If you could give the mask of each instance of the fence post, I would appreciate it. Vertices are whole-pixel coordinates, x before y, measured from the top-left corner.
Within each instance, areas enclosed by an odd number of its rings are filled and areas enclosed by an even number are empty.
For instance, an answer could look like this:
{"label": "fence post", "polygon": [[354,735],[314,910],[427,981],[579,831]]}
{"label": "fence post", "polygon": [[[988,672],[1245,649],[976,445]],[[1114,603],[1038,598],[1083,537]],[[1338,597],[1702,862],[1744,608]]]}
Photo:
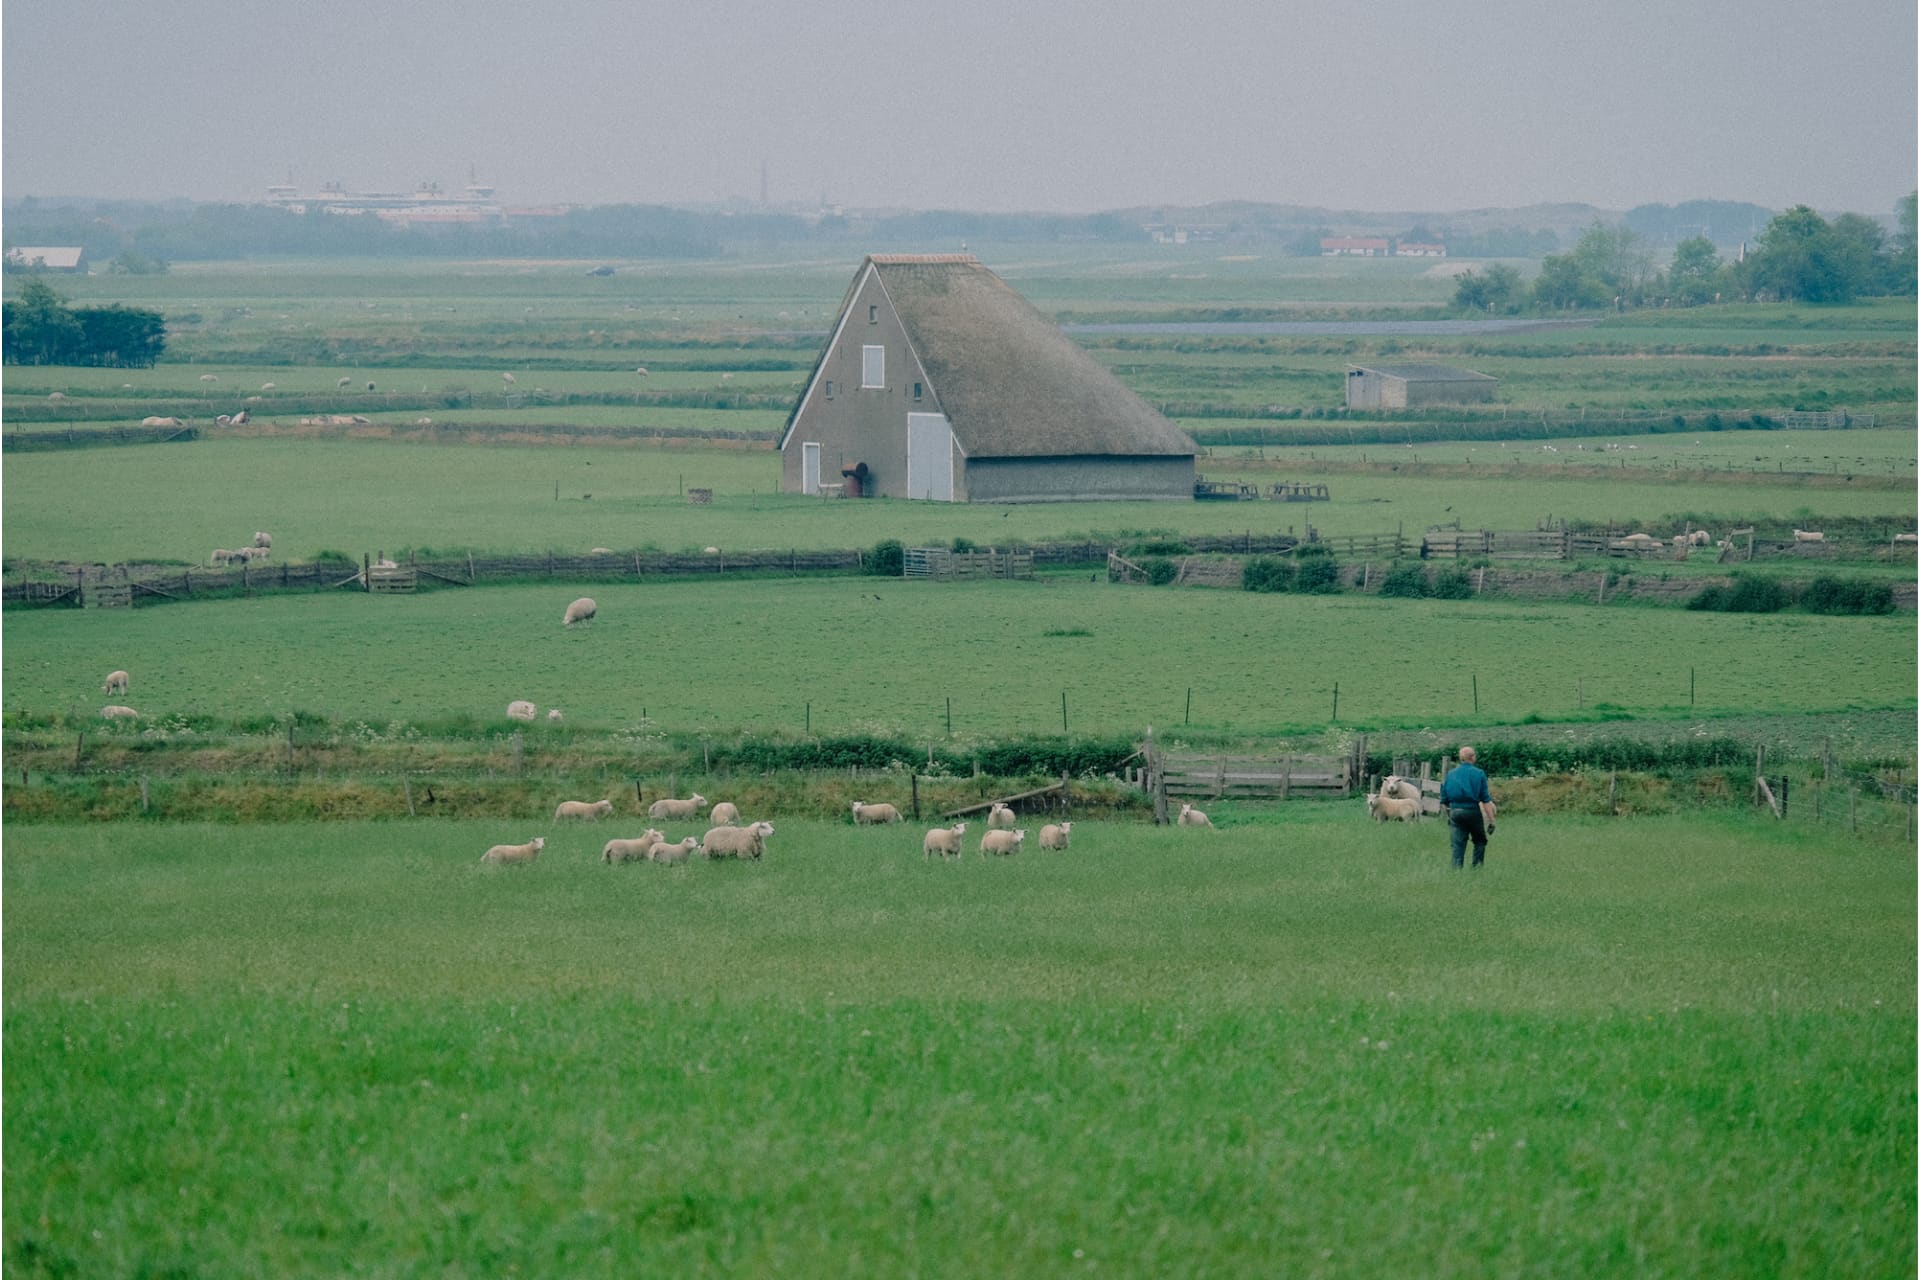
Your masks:
{"label": "fence post", "polygon": [[409,818],[415,816],[415,812],[409,777],[403,773],[403,791]]}
{"label": "fence post", "polygon": [[514,764],[516,776],[524,776],[524,745],[521,731],[515,729],[512,741]]}
{"label": "fence post", "polygon": [[918,774],[916,770],[911,777],[911,804],[913,817],[917,822],[921,817],[920,803],[918,791]]}

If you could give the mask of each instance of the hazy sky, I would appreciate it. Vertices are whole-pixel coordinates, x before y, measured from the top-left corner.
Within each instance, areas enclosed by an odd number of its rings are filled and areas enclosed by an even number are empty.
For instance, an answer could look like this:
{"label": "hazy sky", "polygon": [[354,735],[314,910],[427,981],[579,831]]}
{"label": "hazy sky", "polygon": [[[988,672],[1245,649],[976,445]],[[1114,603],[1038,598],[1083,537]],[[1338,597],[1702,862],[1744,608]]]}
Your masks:
{"label": "hazy sky", "polygon": [[1589,0],[1581,5],[1524,0],[1105,1],[970,0],[936,4],[703,0],[6,0],[0,11],[0,183],[5,194],[256,200],[272,182],[406,191],[429,179],[456,188],[473,172],[507,203],[684,203],[759,197],[764,160],[770,199],[929,209],[1072,211],[1238,199],[1374,210],[1450,210],[1568,201],[1615,209],[1703,197],[1883,214],[1916,185],[1916,8],[1914,0]]}

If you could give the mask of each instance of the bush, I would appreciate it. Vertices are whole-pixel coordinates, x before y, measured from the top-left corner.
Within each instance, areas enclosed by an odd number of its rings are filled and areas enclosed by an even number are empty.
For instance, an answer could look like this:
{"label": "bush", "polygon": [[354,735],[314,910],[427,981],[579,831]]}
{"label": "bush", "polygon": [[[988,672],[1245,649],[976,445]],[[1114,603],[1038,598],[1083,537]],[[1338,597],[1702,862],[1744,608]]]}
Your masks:
{"label": "bush", "polygon": [[1294,590],[1307,594],[1329,594],[1339,591],[1339,564],[1329,555],[1313,555],[1301,560],[1296,573]]}
{"label": "bush", "polygon": [[1181,556],[1193,554],[1191,547],[1183,541],[1170,539],[1163,539],[1136,544],[1129,553],[1134,556]]}
{"label": "bush", "polygon": [[1275,556],[1257,556],[1248,559],[1243,566],[1242,585],[1244,590],[1262,593],[1283,593],[1291,590],[1296,576],[1297,566],[1291,559]]}
{"label": "bush", "polygon": [[1862,579],[1843,579],[1824,575],[1814,579],[1801,594],[1801,604],[1809,612],[1833,615],[1884,615],[1894,612],[1893,592],[1889,584]]}
{"label": "bush", "polygon": [[1177,567],[1171,560],[1155,557],[1149,557],[1138,562],[1146,573],[1150,584],[1156,586],[1166,585],[1174,581],[1178,573]]}
{"label": "bush", "polygon": [[1416,564],[1398,566],[1383,577],[1378,593],[1383,597],[1404,598],[1425,598],[1431,594],[1431,586],[1424,566]]}
{"label": "bush", "polygon": [[870,576],[902,577],[904,572],[904,547],[898,539],[887,539],[876,543],[866,558],[865,572]]}
{"label": "bush", "polygon": [[1459,568],[1452,568],[1441,571],[1434,579],[1429,593],[1435,599],[1457,600],[1470,598],[1474,595],[1471,575],[1466,570]]}

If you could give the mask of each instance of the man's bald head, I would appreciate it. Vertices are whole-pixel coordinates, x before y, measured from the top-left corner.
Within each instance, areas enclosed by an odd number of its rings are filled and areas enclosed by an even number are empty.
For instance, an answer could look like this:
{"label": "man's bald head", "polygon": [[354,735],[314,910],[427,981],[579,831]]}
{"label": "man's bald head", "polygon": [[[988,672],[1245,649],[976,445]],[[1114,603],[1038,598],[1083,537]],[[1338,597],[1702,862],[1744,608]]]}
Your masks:
{"label": "man's bald head", "polygon": [[1477,754],[1475,748],[1471,746],[1463,746],[1459,748],[1459,759],[1465,763],[1475,763],[1477,760]]}

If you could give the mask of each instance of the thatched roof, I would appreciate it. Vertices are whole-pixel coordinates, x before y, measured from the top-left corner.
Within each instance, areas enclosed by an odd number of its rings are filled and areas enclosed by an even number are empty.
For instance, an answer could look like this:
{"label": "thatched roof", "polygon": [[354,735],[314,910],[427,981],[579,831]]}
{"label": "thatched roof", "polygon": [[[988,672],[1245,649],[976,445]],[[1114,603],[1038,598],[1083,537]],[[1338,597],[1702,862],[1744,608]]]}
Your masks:
{"label": "thatched roof", "polygon": [[1105,455],[1191,456],[1199,452],[1193,440],[1119,381],[1048,319],[972,255],[871,255],[853,282],[856,291],[870,263],[908,336],[957,439],[970,458]]}

